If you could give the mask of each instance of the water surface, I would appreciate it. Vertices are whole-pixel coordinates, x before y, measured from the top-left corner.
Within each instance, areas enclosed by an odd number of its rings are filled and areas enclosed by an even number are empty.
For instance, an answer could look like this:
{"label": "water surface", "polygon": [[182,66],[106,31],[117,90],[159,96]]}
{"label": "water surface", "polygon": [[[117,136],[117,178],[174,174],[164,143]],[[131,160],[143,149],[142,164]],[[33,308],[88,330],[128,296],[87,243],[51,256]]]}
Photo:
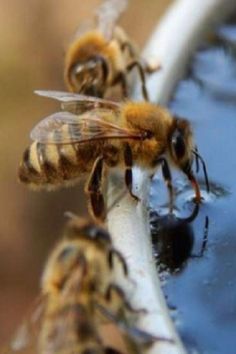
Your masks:
{"label": "water surface", "polygon": [[[187,77],[179,83],[174,96],[170,104],[170,108],[175,114],[185,117],[191,121],[199,150],[206,161],[211,187],[211,192],[208,196],[205,189],[202,171],[198,175],[201,185],[204,201],[196,218],[193,222],[171,232],[171,237],[186,237],[186,242],[181,240],[181,250],[183,250],[183,241],[188,251],[188,255],[201,255],[203,239],[206,235],[206,220],[209,219],[208,236],[206,247],[202,257],[190,257],[187,261],[164,273],[165,283],[164,290],[170,305],[177,307],[173,314],[180,334],[190,353],[213,354],[236,354],[236,348],[236,175],[236,26],[231,23],[218,28],[214,40],[204,42],[194,56]],[[176,207],[176,216],[185,217],[189,215],[194,206],[191,201],[193,193],[187,181],[181,176],[174,174],[174,184],[177,190]],[[153,182],[150,205],[159,214],[165,214],[168,210],[165,201],[165,194],[161,180],[158,175]],[[153,237],[155,242],[170,229],[168,223],[163,226],[155,224]]]}

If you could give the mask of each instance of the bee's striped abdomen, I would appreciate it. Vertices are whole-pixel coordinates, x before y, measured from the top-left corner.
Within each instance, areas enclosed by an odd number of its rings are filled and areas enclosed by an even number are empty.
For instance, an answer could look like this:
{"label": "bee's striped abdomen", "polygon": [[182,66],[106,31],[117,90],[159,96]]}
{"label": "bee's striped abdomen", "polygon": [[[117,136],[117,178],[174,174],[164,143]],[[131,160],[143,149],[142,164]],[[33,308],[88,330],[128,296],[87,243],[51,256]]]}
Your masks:
{"label": "bee's striped abdomen", "polygon": [[[36,179],[39,178],[40,174],[40,166],[37,164],[33,163],[33,161],[31,161],[30,152],[30,147],[28,147],[25,151],[23,155],[22,163],[21,163],[19,171],[19,177],[21,182],[25,183],[29,183],[29,176],[31,176]],[[24,172],[28,171],[27,172],[27,173]]]}
{"label": "bee's striped abdomen", "polygon": [[35,142],[26,149],[23,155],[23,157],[19,170],[19,178],[21,182],[28,184],[40,184],[40,180],[42,179],[42,173],[40,163],[38,158],[37,149],[37,143]]}
{"label": "bee's striped abdomen", "polygon": [[26,149],[19,170],[19,177],[20,181],[33,187],[54,187],[61,186],[65,183],[69,182],[71,183],[91,170],[93,162],[96,157],[98,150],[95,146],[89,147],[86,143],[81,145],[77,144],[43,144],[36,142],[34,142]]}
{"label": "bee's striped abdomen", "polygon": [[37,148],[37,155],[39,162],[41,170],[42,180],[43,178],[44,183],[50,184],[54,184],[60,177],[59,168],[58,170],[59,164],[59,156],[57,148],[55,145],[48,145],[37,143],[36,150]]}

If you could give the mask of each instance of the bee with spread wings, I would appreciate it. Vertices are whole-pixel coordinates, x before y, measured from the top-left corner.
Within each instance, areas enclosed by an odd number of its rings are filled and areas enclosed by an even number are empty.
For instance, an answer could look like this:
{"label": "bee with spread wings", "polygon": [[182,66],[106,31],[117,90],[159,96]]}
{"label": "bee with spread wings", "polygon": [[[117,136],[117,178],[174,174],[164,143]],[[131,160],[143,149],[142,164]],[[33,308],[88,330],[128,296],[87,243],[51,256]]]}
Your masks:
{"label": "bee with spread wings", "polygon": [[7,349],[3,354],[16,353],[65,354],[86,354],[90,353],[97,354],[122,354],[114,345],[113,342],[105,344],[104,339],[101,334],[101,326],[108,323],[114,326],[114,330],[118,331],[124,339],[124,347],[129,346],[135,350],[128,350],[129,353],[140,353],[142,348],[149,345],[158,340],[171,342],[173,340],[152,335],[132,325],[127,322],[127,315],[137,318],[141,310],[134,310],[127,300],[125,292],[115,281],[114,273],[120,269],[127,278],[128,272],[126,263],[119,251],[113,248],[110,236],[105,228],[86,219],[82,219],[70,214],[71,219],[67,225],[65,238],[60,241],[53,250],[46,264],[42,279],[42,293],[34,307],[32,312],[23,323],[11,344],[11,348]]}
{"label": "bee with spread wings", "polygon": [[116,25],[118,19],[127,6],[127,0],[105,0],[96,12],[96,26],[85,30],[79,30],[66,53],[64,75],[66,86],[70,91],[100,97],[104,97],[109,89],[117,84],[121,87],[123,96],[128,96],[128,86],[127,75],[133,68],[137,68],[141,80],[143,97],[147,100],[148,96],[145,80],[145,72],[150,73],[158,69],[158,66],[153,67],[141,61],[137,49],[121,28]]}
{"label": "bee with spread wings", "polygon": [[162,107],[145,102],[132,102],[118,103],[81,95],[52,91],[38,91],[37,94],[55,99],[60,101],[64,110],[56,113],[42,120],[31,132],[31,137],[34,141],[25,151],[19,171],[20,180],[30,186],[50,188],[76,183],[79,178],[90,173],[85,190],[89,197],[89,203],[93,216],[102,220],[105,216],[105,205],[102,190],[105,170],[109,168],[118,167],[125,170],[125,183],[130,194],[136,201],[140,200],[133,193],[132,188],[133,184],[132,169],[134,164],[153,173],[160,165],[169,191],[170,199],[170,210],[173,206],[173,192],[169,162],[180,169],[188,178],[194,187],[197,204],[201,199],[200,190],[192,170],[193,156],[197,157],[202,162],[207,188],[209,187],[205,163],[194,147],[190,124],[187,120],[172,116],[169,111]]}

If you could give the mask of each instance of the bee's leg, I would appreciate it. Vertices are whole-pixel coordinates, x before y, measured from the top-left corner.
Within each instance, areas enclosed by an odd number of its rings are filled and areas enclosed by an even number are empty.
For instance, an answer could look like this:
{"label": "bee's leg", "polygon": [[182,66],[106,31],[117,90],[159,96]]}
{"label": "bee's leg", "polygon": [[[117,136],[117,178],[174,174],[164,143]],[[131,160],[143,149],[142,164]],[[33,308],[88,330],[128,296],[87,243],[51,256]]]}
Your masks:
{"label": "bee's leg", "polygon": [[123,42],[121,46],[121,49],[123,53],[126,49],[128,51],[129,55],[132,58],[134,58],[138,55],[135,52],[135,51],[131,43],[127,41],[128,42]]}
{"label": "bee's leg", "polygon": [[152,335],[152,334],[144,330],[140,329],[134,325],[128,323],[126,318],[122,316],[118,313],[114,313],[114,311],[110,311],[107,307],[99,303],[95,303],[95,305],[101,314],[107,319],[112,322],[116,324],[121,331],[127,336],[128,334],[129,339],[129,343],[131,339],[133,351],[131,352],[137,354],[143,352],[142,347],[148,347],[157,341],[163,341],[171,343],[175,343],[173,339],[159,336]]}
{"label": "bee's leg", "polygon": [[128,268],[125,260],[122,254],[117,250],[113,248],[112,247],[109,251],[108,257],[108,261],[110,269],[113,269],[114,265],[114,257],[118,257],[116,258],[121,262],[125,276],[128,276]]}
{"label": "bee's leg", "polygon": [[133,165],[132,152],[129,144],[128,143],[125,145],[124,156],[124,160],[126,168],[125,173],[125,182],[131,196],[137,201],[141,200],[137,197],[137,196],[133,194],[132,190],[133,184],[133,180],[132,167]]}
{"label": "bee's leg", "polygon": [[121,287],[114,283],[110,283],[107,288],[105,294],[105,300],[112,304],[115,303],[121,304],[121,308],[123,308],[129,312],[133,314],[145,314],[147,311],[144,309],[134,309],[126,298],[125,293]]}
{"label": "bee's leg", "polygon": [[137,67],[140,77],[142,86],[142,93],[145,100],[148,101],[149,99],[147,90],[146,86],[146,82],[145,73],[144,69],[142,65],[138,60],[134,60],[129,64],[128,65],[126,68],[127,71],[131,71],[134,67]]}
{"label": "bee's leg", "polygon": [[145,60],[142,60],[142,66],[146,74],[150,75],[156,72],[161,70],[162,68],[161,64],[157,62],[152,63]]}
{"label": "bee's leg", "polygon": [[[152,63],[147,61],[142,58],[140,63],[145,73],[150,74],[151,74],[160,70],[161,68],[161,64],[157,62]],[[133,46],[130,42],[124,42],[121,44],[121,48],[122,52],[126,51],[127,50],[130,57],[130,58],[134,59],[138,57],[138,53],[135,50]]]}
{"label": "bee's leg", "polygon": [[162,170],[162,174],[165,182],[167,186],[169,192],[170,208],[170,213],[174,212],[173,211],[174,197],[173,189],[171,172],[167,161],[165,158],[159,158],[158,161],[159,164],[161,164]]}
{"label": "bee's leg", "polygon": [[125,73],[121,72],[120,71],[114,79],[112,83],[113,86],[119,83],[121,86],[122,91],[122,95],[125,97],[128,97],[128,87],[126,78]]}
{"label": "bee's leg", "polygon": [[93,216],[96,218],[104,220],[105,218],[105,205],[104,198],[102,192],[102,185],[103,167],[103,163],[104,159],[103,156],[100,156],[95,160],[92,171],[90,175],[86,186],[85,191],[89,196],[89,201]]}

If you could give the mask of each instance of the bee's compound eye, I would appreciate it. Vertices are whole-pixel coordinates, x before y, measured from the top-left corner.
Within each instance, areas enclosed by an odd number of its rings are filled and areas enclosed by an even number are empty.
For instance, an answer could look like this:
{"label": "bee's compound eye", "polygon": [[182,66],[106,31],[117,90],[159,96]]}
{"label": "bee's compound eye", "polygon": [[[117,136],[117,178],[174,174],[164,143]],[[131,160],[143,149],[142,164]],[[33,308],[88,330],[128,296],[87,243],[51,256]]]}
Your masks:
{"label": "bee's compound eye", "polygon": [[69,80],[71,85],[72,85],[74,91],[79,92],[80,92],[84,83],[85,79],[85,71],[84,64],[82,63],[76,63],[69,68],[68,77]]}
{"label": "bee's compound eye", "polygon": [[186,152],[186,147],[183,135],[182,134],[179,130],[176,130],[173,134],[171,140],[172,149],[173,149],[175,156],[179,159],[183,158]]}
{"label": "bee's compound eye", "polygon": [[93,239],[104,241],[110,241],[110,236],[108,232],[104,229],[100,227],[96,226],[91,226],[89,230],[88,231],[89,236]]}

